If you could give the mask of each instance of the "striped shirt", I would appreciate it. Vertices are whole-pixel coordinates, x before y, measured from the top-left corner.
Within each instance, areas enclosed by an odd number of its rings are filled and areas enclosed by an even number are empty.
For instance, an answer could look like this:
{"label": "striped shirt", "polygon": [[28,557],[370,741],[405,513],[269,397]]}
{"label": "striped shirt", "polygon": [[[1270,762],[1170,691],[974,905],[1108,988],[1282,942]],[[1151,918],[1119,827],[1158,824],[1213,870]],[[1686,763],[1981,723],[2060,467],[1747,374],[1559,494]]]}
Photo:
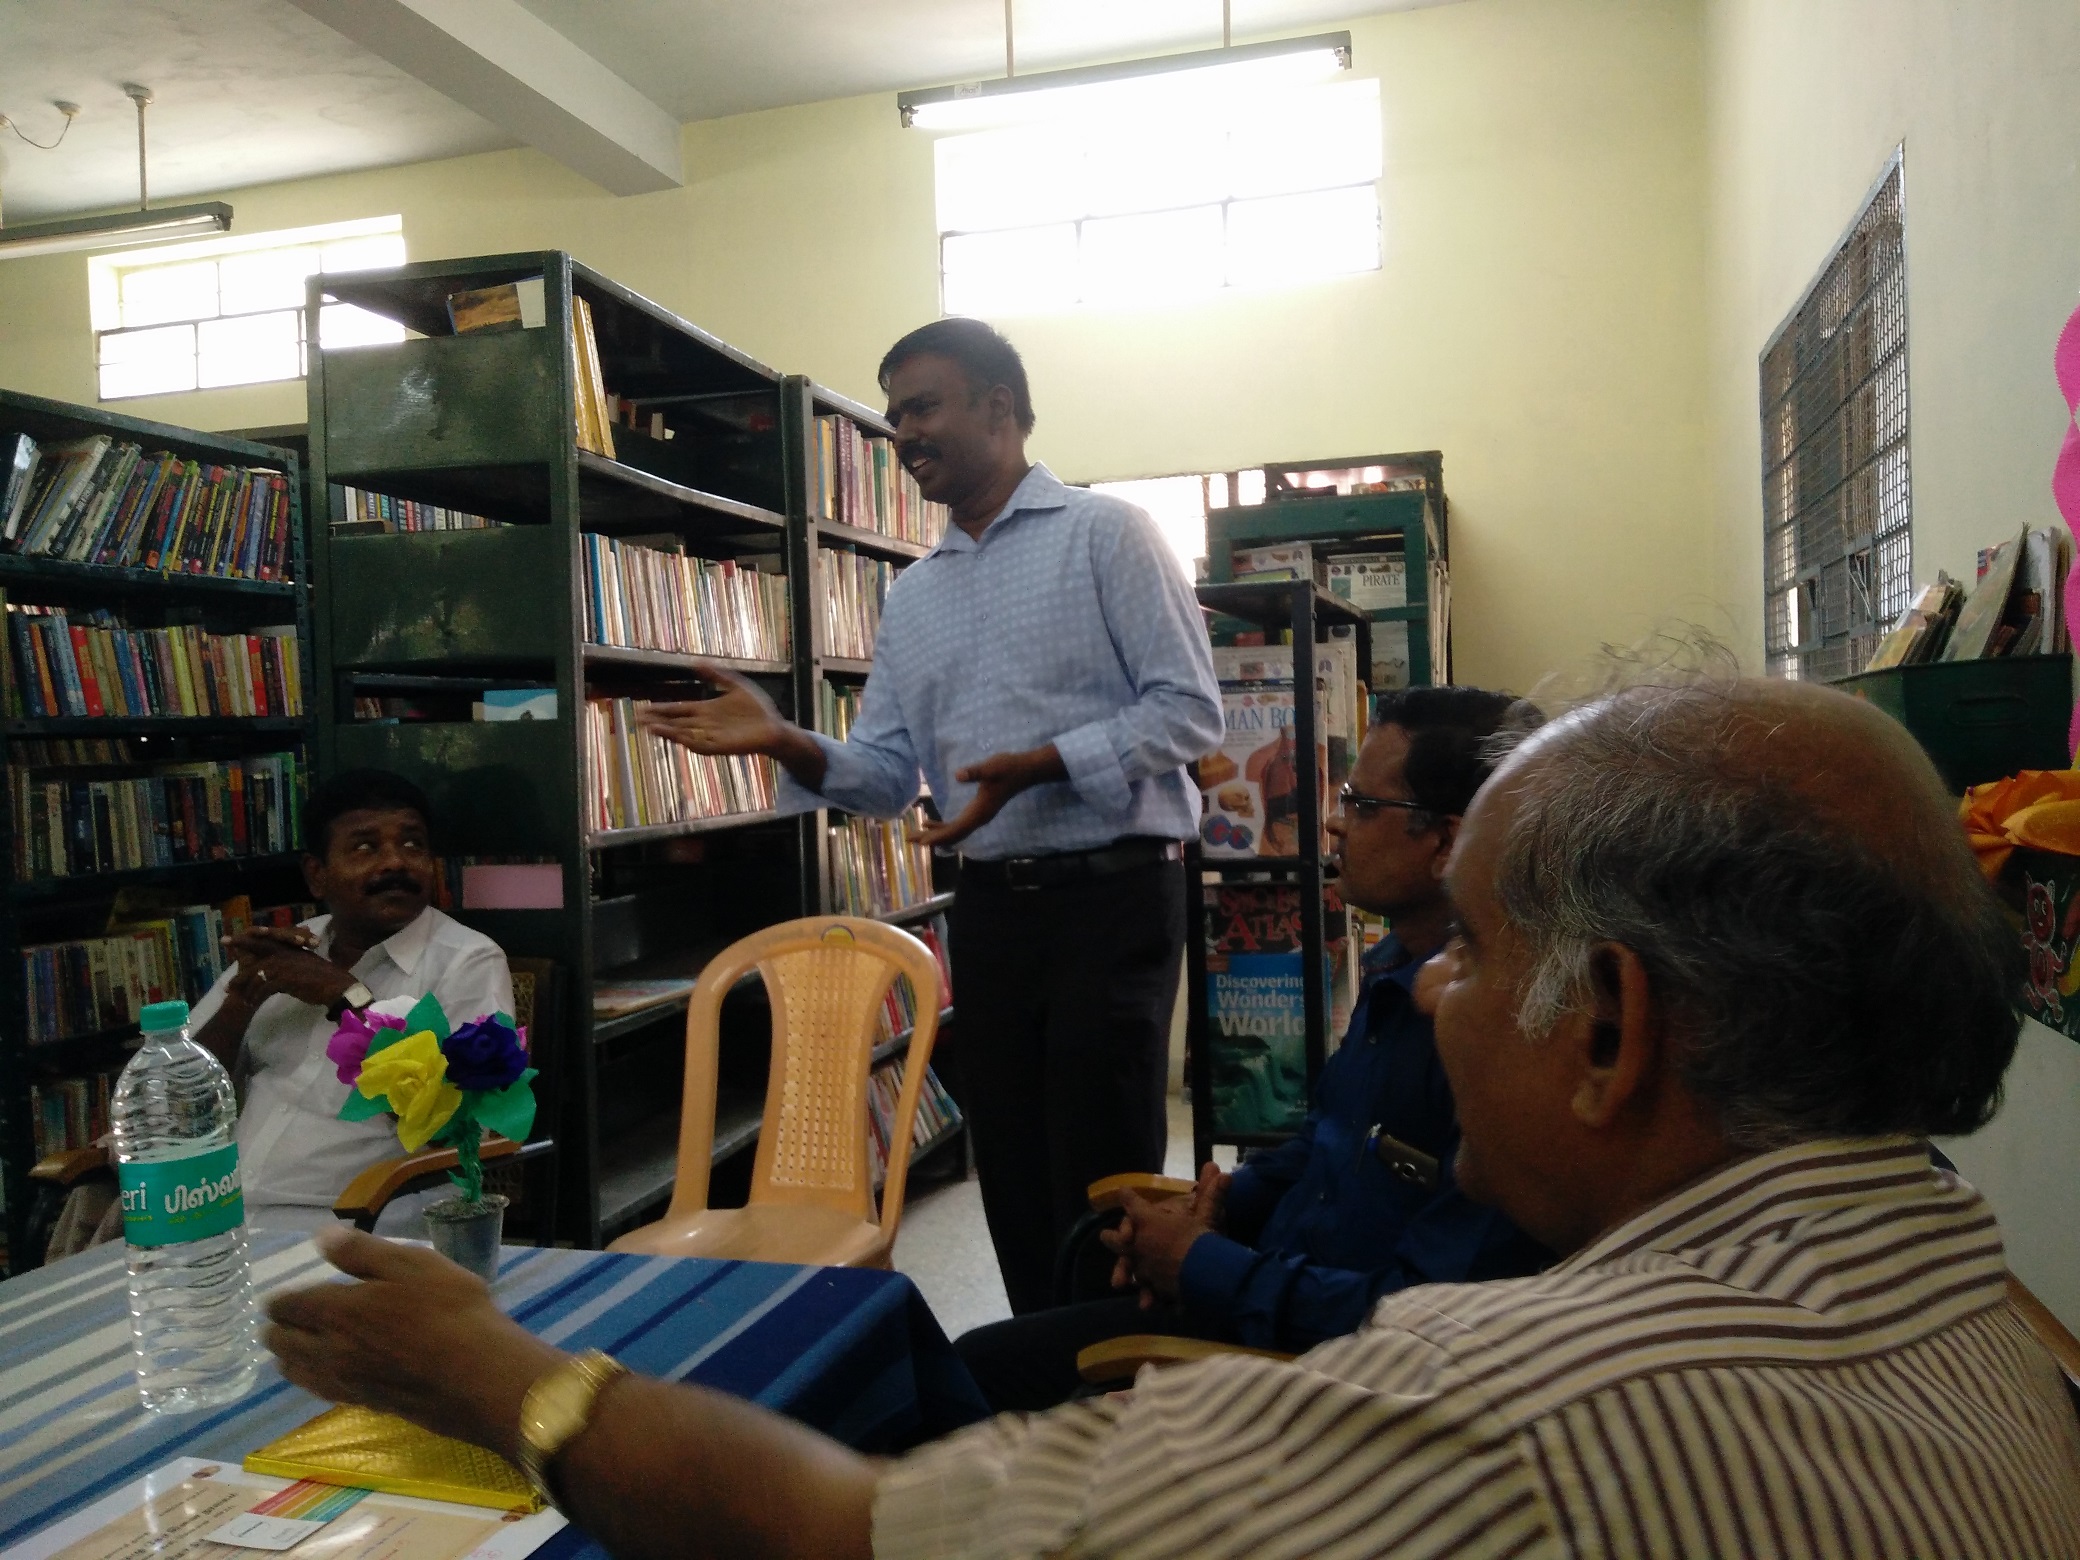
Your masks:
{"label": "striped shirt", "polygon": [[1627,1222],[1544,1275],[1517,1281],[1415,1288],[1382,1300],[1365,1329],[1286,1364],[1238,1355],[1142,1376],[1132,1390],[1028,1419],[1007,1415],[918,1452],[884,1472],[874,1505],[877,1556],[1342,1556],[1644,1560],[1786,1556],[2016,1560],[2080,1556],[2080,1425],[2052,1363],[2005,1298],[2005,1260],[1993,1214],[1971,1187],[1931,1167],[1924,1144],[1897,1138],[1813,1143],[1731,1163]]}

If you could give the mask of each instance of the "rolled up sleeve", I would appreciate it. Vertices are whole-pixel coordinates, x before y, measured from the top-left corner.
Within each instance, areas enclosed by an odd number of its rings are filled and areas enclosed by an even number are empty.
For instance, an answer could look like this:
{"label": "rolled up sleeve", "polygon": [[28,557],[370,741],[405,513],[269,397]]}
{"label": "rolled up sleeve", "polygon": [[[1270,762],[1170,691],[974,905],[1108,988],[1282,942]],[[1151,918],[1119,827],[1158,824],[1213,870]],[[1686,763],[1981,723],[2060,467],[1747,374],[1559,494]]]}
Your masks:
{"label": "rolled up sleeve", "polygon": [[1089,807],[1108,816],[1124,816],[1132,807],[1134,781],[1175,770],[1215,749],[1223,734],[1223,716],[1209,642],[1194,594],[1178,562],[1152,520],[1138,509],[1130,509],[1127,521],[1112,534],[1112,551],[1097,568],[1101,606],[1109,633],[1132,688],[1135,700],[1109,716],[1062,733],[1053,740],[1072,785]]}

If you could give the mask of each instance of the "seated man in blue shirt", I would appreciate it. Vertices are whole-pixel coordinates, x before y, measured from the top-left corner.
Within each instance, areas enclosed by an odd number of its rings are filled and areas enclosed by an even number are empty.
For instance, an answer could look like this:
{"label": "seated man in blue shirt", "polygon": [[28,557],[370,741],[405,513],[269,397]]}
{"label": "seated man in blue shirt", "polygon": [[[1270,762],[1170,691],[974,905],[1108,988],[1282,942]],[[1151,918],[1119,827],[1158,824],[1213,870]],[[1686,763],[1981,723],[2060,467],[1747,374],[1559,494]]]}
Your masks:
{"label": "seated man in blue shirt", "polygon": [[997,1410],[1044,1410],[1077,1390],[1076,1354],[1091,1343],[1135,1333],[1185,1334],[1295,1353],[1357,1329],[1380,1296],[1412,1285],[1520,1276],[1541,1268],[1548,1257],[1499,1212],[1470,1203],[1456,1188],[1450,1168],[1459,1137],[1451,1094],[1434,1048],[1431,1023],[1412,999],[1416,971],[1448,939],[1451,915],[1442,880],[1461,817],[1491,768],[1483,750],[1503,722],[1531,723],[1530,709],[1498,693],[1446,686],[1386,694],[1329,828],[1335,836],[1345,902],[1388,918],[1392,934],[1363,960],[1363,985],[1347,1036],[1321,1072],[1313,1109],[1295,1137],[1225,1176],[1209,1163],[1191,1196],[1158,1203],[1130,1196],[1128,1219],[1105,1239],[1143,1286],[1140,1293],[1039,1312],[970,1331],[956,1345]]}

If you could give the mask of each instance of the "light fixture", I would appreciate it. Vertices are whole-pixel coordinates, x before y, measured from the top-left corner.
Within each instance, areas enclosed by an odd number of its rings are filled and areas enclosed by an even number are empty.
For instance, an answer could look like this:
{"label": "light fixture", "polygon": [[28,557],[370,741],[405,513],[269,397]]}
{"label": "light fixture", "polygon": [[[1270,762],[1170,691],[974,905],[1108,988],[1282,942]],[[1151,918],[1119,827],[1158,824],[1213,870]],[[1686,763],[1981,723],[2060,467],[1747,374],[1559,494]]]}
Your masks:
{"label": "light fixture", "polygon": [[138,119],[139,209],[131,212],[0,227],[0,259],[164,242],[230,232],[233,218],[232,207],[220,201],[154,209],[148,207],[145,112],[154,98],[149,88],[130,83],[123,90],[136,104]]}
{"label": "light fixture", "polygon": [[1130,101],[1138,108],[1150,107],[1151,96],[1221,97],[1318,80],[1351,67],[1350,33],[1338,32],[1258,44],[1219,48],[1151,58],[900,92],[897,106],[904,126],[932,130],[973,129],[1037,118],[1103,110]]}

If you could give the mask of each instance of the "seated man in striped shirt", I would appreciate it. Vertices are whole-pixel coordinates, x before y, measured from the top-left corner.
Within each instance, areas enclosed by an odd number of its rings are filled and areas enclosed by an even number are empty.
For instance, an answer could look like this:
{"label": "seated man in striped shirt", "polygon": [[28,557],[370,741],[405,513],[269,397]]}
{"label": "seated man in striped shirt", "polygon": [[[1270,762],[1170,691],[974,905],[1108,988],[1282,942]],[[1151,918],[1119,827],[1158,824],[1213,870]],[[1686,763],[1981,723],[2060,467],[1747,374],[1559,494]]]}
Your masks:
{"label": "seated man in striped shirt", "polygon": [[1237,1355],[1142,1377],[1131,1390],[1026,1418],[1006,1415],[885,1466],[732,1399],[571,1361],[501,1317],[478,1282],[430,1255],[355,1236],[329,1238],[332,1260],[368,1282],[278,1298],[269,1339],[292,1381],[532,1459],[563,1507],[618,1555],[1640,1556],[2048,1557],[2080,1555],[2080,1427],[2055,1368],[2008,1300],[2000,1235],[1983,1200],[1929,1162],[1928,1136],[1972,1131],[1991,1116],[2017,1037],[2018,940],[1974,866],[1934,770],[1903,730],[1867,705],[1809,684],[1745,683],[1630,689],[1544,727],[1504,763],[1467,813],[1449,876],[1459,930],[1422,986],[1460,1113],[1459,1179],[1565,1258],[1537,1278],[1410,1289],[1384,1299],[1362,1330],[1289,1363]]}

